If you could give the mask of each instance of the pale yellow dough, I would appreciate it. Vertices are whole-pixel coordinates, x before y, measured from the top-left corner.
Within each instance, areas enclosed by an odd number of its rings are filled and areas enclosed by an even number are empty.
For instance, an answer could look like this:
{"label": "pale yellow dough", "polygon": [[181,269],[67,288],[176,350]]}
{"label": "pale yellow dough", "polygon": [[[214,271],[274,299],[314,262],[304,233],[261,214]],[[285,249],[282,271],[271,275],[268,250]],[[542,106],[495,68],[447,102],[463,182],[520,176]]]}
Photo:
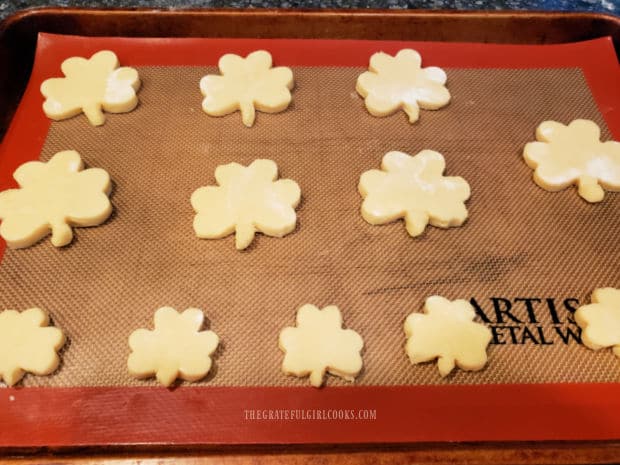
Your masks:
{"label": "pale yellow dough", "polygon": [[321,387],[326,372],[343,378],[348,381],[353,381],[362,368],[363,363],[360,353],[363,347],[363,341],[360,335],[351,329],[342,329],[342,316],[337,306],[328,306],[321,310],[309,303],[299,308],[297,315],[297,326],[284,328],[280,333],[279,342],[280,349],[285,352],[282,368],[285,374],[301,377],[310,376],[310,381],[313,386]]}
{"label": "pale yellow dough", "polygon": [[0,312],[0,378],[9,386],[14,385],[28,372],[38,375],[47,375],[53,372],[58,368],[60,361],[57,352],[65,343],[65,336],[59,328],[49,327],[49,315],[39,308],[32,308],[22,312],[7,310]]}
{"label": "pale yellow dough", "polygon": [[440,153],[429,150],[425,150],[412,157],[405,153],[393,151],[386,154],[382,162],[382,170],[372,170],[364,172],[360,177],[359,191],[364,199],[361,209],[362,216],[369,223],[373,225],[385,224],[401,218],[405,219],[407,232],[414,237],[422,234],[428,223],[437,227],[447,228],[462,225],[467,218],[468,213],[464,203],[470,196],[470,187],[462,177],[444,177],[445,161]]}
{"label": "pale yellow dough", "polygon": [[190,308],[181,313],[170,307],[162,307],[156,311],[154,318],[155,324],[155,330],[138,329],[130,335],[129,344],[132,351],[128,359],[128,370],[132,376],[141,379],[155,375],[158,381],[165,386],[170,386],[177,377],[187,381],[197,381],[205,377],[211,368],[212,362],[210,357],[216,349],[219,343],[219,337],[212,331],[200,331],[203,324],[204,316],[201,310],[194,308]]}
{"label": "pale yellow dough", "polygon": [[536,142],[530,142],[525,146],[523,154],[527,165],[534,169],[534,180],[541,188],[551,191],[559,191],[573,184],[578,185],[578,194],[588,202],[601,202],[605,194],[604,190],[620,191],[620,142],[612,141],[600,142],[600,128],[593,121],[578,119],[566,126],[554,121],[546,121],[540,124],[536,131]]}
{"label": "pale yellow dough", "polygon": [[287,179],[276,180],[278,176],[278,167],[274,161],[258,159],[247,167],[234,163],[218,166],[215,171],[215,177],[219,186],[208,186],[197,189],[191,197],[191,204],[197,213],[193,224],[196,235],[200,238],[216,239],[225,237],[235,232],[235,247],[240,250],[249,246],[253,240],[256,232],[261,232],[269,236],[281,237],[293,231],[296,225],[296,216],[295,209],[299,203],[301,196],[300,188],[294,181]]}
{"label": "pale yellow dough", "polygon": [[474,371],[480,370],[485,366],[487,359],[486,349],[492,337],[491,330],[482,324],[474,322],[475,310],[467,300],[450,301],[440,296],[432,296],[426,299],[424,307],[424,313],[410,313],[405,322],[404,329],[408,339],[405,350],[412,364],[416,364],[438,359],[437,364],[441,376],[446,377],[456,365],[463,370]]}
{"label": "pale yellow dough", "polygon": [[446,74],[441,68],[435,67],[421,68],[421,57],[417,51],[410,49],[402,49],[394,57],[382,52],[374,53],[370,59],[369,71],[365,72],[358,77],[356,88],[357,92],[364,98],[366,107],[371,115],[381,117],[390,115],[401,109],[407,114],[410,124],[418,120],[420,108],[428,110],[436,110],[448,104],[451,97],[445,85],[447,78]]}
{"label": "pale yellow dough", "polygon": [[209,116],[222,116],[240,110],[244,126],[251,127],[254,123],[256,110],[267,113],[277,113],[286,109],[292,100],[290,90],[294,87],[293,73],[289,67],[278,67],[272,68],[272,58],[269,52],[260,50],[250,53],[245,59],[237,55],[227,54],[221,57],[218,64],[221,75],[205,75],[200,82],[200,89],[204,97],[202,108]]}
{"label": "pale yellow dough", "polygon": [[10,248],[22,248],[32,245],[52,232],[52,244],[57,247],[69,244],[73,238],[72,226],[94,226],[103,223],[113,211],[108,197],[111,187],[110,177],[104,169],[94,168],[83,170],[83,163],[78,153],[74,151],[64,151],[56,154],[47,163],[36,161],[28,162],[22,165],[15,171],[14,177],[21,188],[0,192],[0,234]]}
{"label": "pale yellow dough", "polygon": [[128,67],[119,67],[118,57],[111,51],[104,50],[96,53],[89,59],[74,57],[65,60],[61,66],[65,78],[53,78],[45,80],[41,86],[41,92],[46,99],[43,105],[44,113],[53,120],[61,120],[72,117],[84,112],[91,124],[97,126],[104,124],[105,120],[103,110],[112,113],[119,113],[128,112],[134,109],[138,103],[136,92],[140,86],[139,76],[135,69]]}
{"label": "pale yellow dough", "polygon": [[582,328],[582,341],[584,345],[591,349],[596,350],[609,347],[613,347],[613,353],[620,358],[620,289],[608,288],[599,288],[592,293],[591,300],[591,304],[579,307],[574,315],[576,323]]}

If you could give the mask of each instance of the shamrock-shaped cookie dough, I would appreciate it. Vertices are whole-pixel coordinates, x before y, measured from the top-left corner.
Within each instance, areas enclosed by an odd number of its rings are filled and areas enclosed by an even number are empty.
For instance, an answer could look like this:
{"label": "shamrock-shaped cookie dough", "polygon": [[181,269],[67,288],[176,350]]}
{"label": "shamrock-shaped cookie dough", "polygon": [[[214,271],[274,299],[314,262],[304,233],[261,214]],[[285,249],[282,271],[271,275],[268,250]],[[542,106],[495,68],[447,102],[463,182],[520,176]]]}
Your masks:
{"label": "shamrock-shaped cookie dough", "polygon": [[105,170],[97,168],[83,170],[83,163],[78,153],[74,151],[64,151],[56,154],[47,163],[36,161],[28,162],[22,165],[15,171],[14,177],[21,188],[0,192],[0,234],[10,248],[21,248],[30,246],[52,232],[52,244],[58,248],[71,242],[73,235],[71,226],[94,226],[103,223],[113,210],[108,198],[111,187],[109,175]]}
{"label": "shamrock-shaped cookie dough", "polygon": [[596,350],[609,347],[613,347],[613,353],[620,358],[620,289],[608,288],[601,288],[594,291],[591,298],[592,303],[578,308],[574,315],[577,323],[583,330],[581,335],[583,344],[591,349]]}
{"label": "shamrock-shaped cookie dough", "polygon": [[280,67],[272,68],[272,58],[269,52],[260,50],[249,54],[245,59],[237,55],[227,54],[221,57],[218,64],[221,75],[205,75],[200,82],[200,88],[204,98],[202,105],[203,110],[210,116],[222,116],[240,110],[244,126],[251,127],[254,123],[256,110],[267,113],[277,113],[286,109],[292,100],[290,90],[294,85],[293,75],[291,69],[287,67]]}
{"label": "shamrock-shaped cookie dough", "polygon": [[294,181],[286,179],[276,180],[278,176],[278,167],[274,161],[258,159],[247,167],[234,163],[218,166],[215,171],[215,177],[219,186],[208,186],[197,189],[191,197],[191,204],[197,213],[193,224],[196,235],[200,238],[216,239],[224,237],[236,232],[236,248],[241,251],[250,245],[256,232],[276,237],[281,237],[293,231],[296,225],[296,216],[295,209],[299,203],[301,195],[300,188]]}
{"label": "shamrock-shaped cookie dough", "polygon": [[181,313],[170,307],[162,307],[156,311],[154,318],[155,324],[155,330],[138,329],[130,335],[129,344],[132,351],[128,359],[128,370],[131,375],[139,379],[147,378],[155,375],[158,381],[165,386],[170,386],[177,377],[187,381],[197,381],[205,377],[211,368],[212,362],[210,357],[219,344],[219,337],[212,331],[200,331],[203,324],[204,316],[201,310],[194,308],[190,308]]}
{"label": "shamrock-shaped cookie dough", "polygon": [[9,387],[16,383],[28,372],[38,375],[46,375],[56,371],[60,361],[57,352],[65,343],[65,336],[59,328],[49,327],[49,315],[39,308],[32,308],[21,312],[10,310],[0,312],[0,377]]}
{"label": "shamrock-shaped cookie dough", "polygon": [[450,100],[450,93],[444,85],[447,79],[445,72],[441,68],[435,67],[421,68],[421,57],[417,51],[410,49],[402,49],[394,57],[382,52],[373,54],[370,59],[369,71],[365,72],[358,77],[356,88],[357,92],[364,98],[366,107],[371,115],[381,117],[391,115],[402,108],[407,115],[411,124],[419,119],[419,109],[435,110],[447,105]]}
{"label": "shamrock-shaped cookie dough", "polygon": [[559,191],[573,184],[578,184],[578,194],[588,202],[601,202],[605,194],[604,190],[620,191],[620,142],[612,141],[600,142],[600,128],[593,121],[578,119],[566,126],[554,121],[546,121],[540,124],[535,132],[537,141],[526,144],[523,155],[528,166],[535,169],[533,178],[537,185],[548,191]]}
{"label": "shamrock-shaped cookie dough", "polygon": [[97,126],[104,124],[105,118],[102,110],[112,113],[119,113],[128,112],[134,109],[138,102],[136,92],[140,86],[140,81],[136,70],[129,67],[119,67],[119,62],[114,52],[104,50],[96,53],[89,59],[74,57],[65,60],[61,66],[65,78],[53,78],[45,80],[41,86],[41,92],[46,99],[43,105],[44,112],[50,119],[61,120],[69,118],[84,112],[91,124]]}
{"label": "shamrock-shaped cookie dough", "polygon": [[481,370],[487,362],[486,348],[492,337],[491,331],[485,325],[472,321],[475,317],[475,310],[467,300],[450,301],[440,296],[432,296],[426,299],[424,307],[424,313],[411,313],[405,321],[404,330],[408,338],[405,350],[412,364],[416,364],[433,360],[438,358],[438,368],[441,376],[446,377],[456,365],[463,370],[474,371]]}
{"label": "shamrock-shaped cookie dough", "polygon": [[342,329],[342,316],[337,306],[329,306],[321,310],[309,303],[299,308],[297,315],[297,326],[284,328],[280,333],[279,342],[280,349],[285,352],[282,368],[286,374],[302,377],[309,375],[311,384],[316,387],[321,387],[326,371],[352,382],[362,368],[362,359],[360,352],[363,347],[363,341],[359,334],[350,329]]}
{"label": "shamrock-shaped cookie dough", "polygon": [[444,177],[445,161],[440,153],[426,149],[413,157],[402,152],[392,151],[383,156],[382,170],[372,170],[364,172],[360,177],[359,191],[364,199],[361,210],[363,218],[372,225],[385,224],[401,218],[405,219],[407,232],[413,237],[421,235],[428,223],[434,226],[445,228],[462,225],[469,214],[464,204],[470,195],[469,184],[461,177]]}

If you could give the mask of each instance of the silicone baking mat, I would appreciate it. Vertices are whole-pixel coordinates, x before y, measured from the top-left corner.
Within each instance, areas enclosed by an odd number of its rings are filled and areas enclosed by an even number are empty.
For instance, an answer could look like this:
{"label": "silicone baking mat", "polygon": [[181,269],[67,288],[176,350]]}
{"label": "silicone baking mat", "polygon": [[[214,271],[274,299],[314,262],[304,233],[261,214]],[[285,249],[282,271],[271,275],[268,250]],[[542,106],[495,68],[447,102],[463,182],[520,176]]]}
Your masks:
{"label": "silicone baking mat", "polygon": [[[77,229],[74,244],[58,251],[46,240],[28,249],[5,252],[0,267],[0,304],[5,308],[45,307],[68,336],[60,369],[50,377],[26,376],[20,390],[9,389],[7,419],[20,425],[18,404],[35,393],[49,400],[44,407],[74,396],[86,410],[109,408],[111,399],[140,397],[149,406],[165,397],[190,422],[196,394],[214,398],[204,415],[220,413],[211,429],[239,421],[252,433],[232,439],[209,429],[174,442],[263,442],[262,413],[304,406],[345,411],[354,400],[351,437],[303,420],[280,420],[266,441],[297,442],[365,440],[356,434],[371,431],[370,441],[569,438],[571,433],[525,431],[513,416],[541,392],[572,393],[583,402],[596,392],[602,409],[611,408],[607,393],[618,393],[620,364],[610,351],[591,352],[582,346],[571,314],[595,287],[620,285],[619,194],[609,193],[601,204],[589,205],[572,188],[553,195],[536,187],[520,154],[539,123],[550,118],[565,123],[577,118],[593,119],[601,126],[603,139],[618,137],[618,69],[609,40],[561,46],[522,46],[336,41],[191,39],[99,39],[41,35],[35,66],[27,93],[3,146],[0,169],[4,188],[14,168],[26,159],[48,159],[59,150],[76,149],[89,166],[106,168],[114,182],[114,215],[101,228]],[[198,187],[212,183],[215,166],[233,161],[248,164],[257,157],[276,160],[282,177],[295,179],[303,189],[297,231],[281,240],[260,236],[246,252],[235,251],[232,237],[214,242],[195,239],[189,195]],[[443,230],[429,227],[421,238],[408,237],[401,222],[381,227],[370,226],[359,216],[360,198],[356,186],[362,171],[379,167],[383,154],[393,149],[413,154],[430,147],[446,157],[448,175],[462,175],[472,186],[468,220],[462,228]],[[192,388],[184,384],[170,392],[152,382],[132,380],[126,372],[128,334],[137,327],[152,327],[153,311],[166,304],[181,310],[191,306],[202,308],[222,341],[209,376]],[[115,50],[123,65],[138,67],[142,82],[139,107],[129,114],[109,115],[105,126],[92,128],[84,116],[50,124],[40,112],[39,82],[58,73],[61,60],[72,55],[88,56],[103,47]],[[473,300],[480,319],[494,330],[487,368],[474,374],[458,371],[442,380],[434,364],[411,366],[404,353],[403,321],[411,311],[420,311],[425,297],[433,294]],[[296,308],[308,302],[321,306],[337,304],[347,325],[365,338],[364,369],[353,385],[329,376],[324,390],[307,389],[307,380],[282,376],[277,338],[281,328],[294,324]],[[280,115],[258,114],[254,128],[243,127],[238,114],[212,119],[200,110],[201,97],[197,84],[225,52],[245,54],[260,47],[271,51],[276,64],[292,66],[296,81],[293,104]],[[402,113],[386,118],[371,118],[353,87],[374,51],[394,52],[406,46],[421,51],[425,65],[445,66],[452,102],[439,112],[422,111],[419,122],[411,126]],[[516,390],[526,397],[507,401],[503,407],[513,412],[512,432],[464,431],[456,427],[471,406],[447,407],[446,396],[491,408],[494,396]],[[414,409],[427,408],[439,417],[453,412],[452,427],[439,433],[416,428],[385,435],[385,420],[398,412],[391,407],[372,408],[385,395]],[[617,419],[607,425],[599,416],[593,438],[618,437]],[[58,441],[106,443],[106,435],[79,434],[74,439],[55,432]],[[117,415],[157,420],[157,413],[138,414],[130,401]],[[146,428],[133,426],[114,442],[136,442]],[[177,432],[163,430],[146,435],[147,441],[169,441]],[[245,402],[246,408],[225,414],[219,410],[236,400]],[[6,445],[37,439],[12,431]],[[280,399],[275,408],[263,409],[265,403]]]}

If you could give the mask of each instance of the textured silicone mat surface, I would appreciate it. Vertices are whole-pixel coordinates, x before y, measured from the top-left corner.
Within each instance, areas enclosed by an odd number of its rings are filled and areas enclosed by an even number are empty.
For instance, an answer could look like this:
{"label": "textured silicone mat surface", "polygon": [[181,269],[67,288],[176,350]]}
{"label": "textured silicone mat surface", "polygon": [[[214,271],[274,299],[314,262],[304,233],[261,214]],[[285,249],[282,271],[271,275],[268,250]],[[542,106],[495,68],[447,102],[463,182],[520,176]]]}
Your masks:
{"label": "textured silicone mat surface", "polygon": [[[278,115],[258,114],[254,128],[244,128],[238,113],[221,118],[209,118],[200,108],[199,78],[215,68],[201,67],[141,67],[140,106],[130,114],[110,115],[104,127],[92,128],[83,116],[52,124],[40,159],[46,160],[59,150],[77,149],[88,166],[106,168],[114,181],[114,215],[101,227],[77,230],[74,244],[58,251],[46,240],[26,250],[7,251],[0,266],[0,304],[5,308],[45,307],[68,337],[60,370],[50,377],[25,377],[23,385],[78,386],[155,384],[131,379],[126,373],[127,337],[137,327],[152,328],[153,312],[161,306],[202,308],[222,342],[205,385],[306,385],[307,381],[282,376],[277,341],[280,328],[294,324],[296,308],[305,303],[336,304],[342,310],[346,326],[358,331],[365,340],[364,369],[356,382],[367,385],[458,383],[601,382],[620,380],[620,365],[610,351],[592,352],[573,342],[563,343],[560,335],[572,328],[564,301],[571,298],[587,303],[591,289],[620,282],[618,235],[620,228],[620,194],[608,194],[603,202],[593,206],[580,199],[573,188],[552,194],[537,188],[520,154],[525,143],[533,140],[535,127],[543,120],[593,119],[601,126],[604,140],[610,137],[579,69],[503,70],[447,69],[453,102],[438,112],[422,111],[419,123],[409,125],[403,112],[385,119],[368,116],[353,87],[361,68],[295,68],[296,88],[290,109]],[[215,166],[233,161],[247,164],[258,157],[276,160],[282,176],[299,182],[303,195],[297,231],[281,240],[261,236],[244,252],[235,251],[233,237],[215,241],[199,240],[193,234],[190,195],[197,187],[213,183]],[[444,231],[430,226],[422,237],[411,239],[400,222],[375,228],[362,220],[357,183],[362,171],[379,167],[383,154],[394,149],[414,154],[429,147],[444,154],[449,175],[461,175],[471,184],[470,217],[463,227]],[[424,299],[432,293],[454,298],[475,298],[498,335],[490,347],[488,368],[474,374],[459,371],[442,381],[434,364],[411,366],[404,353],[403,321],[410,312],[421,310]],[[531,312],[520,298],[538,298]],[[331,376],[330,385],[347,384]],[[511,311],[496,314],[511,302]]]}

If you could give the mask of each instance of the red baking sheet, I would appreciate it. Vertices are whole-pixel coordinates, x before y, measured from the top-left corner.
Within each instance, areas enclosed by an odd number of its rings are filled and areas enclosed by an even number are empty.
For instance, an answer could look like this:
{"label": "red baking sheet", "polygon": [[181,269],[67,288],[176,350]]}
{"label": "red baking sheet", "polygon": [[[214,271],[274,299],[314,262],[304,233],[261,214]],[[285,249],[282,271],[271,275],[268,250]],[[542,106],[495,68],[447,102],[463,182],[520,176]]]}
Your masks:
{"label": "red baking sheet", "polygon": [[[71,446],[125,444],[344,443],[460,441],[577,440],[620,439],[620,383],[601,384],[557,384],[359,387],[195,387],[184,385],[175,389],[144,387],[36,388],[9,388],[0,390],[0,447]],[[88,56],[101,49],[114,49],[124,66],[166,65],[214,65],[223,53],[245,54],[257,49],[269,49],[278,65],[301,66],[366,66],[370,55],[376,51],[395,52],[404,47],[415,48],[424,56],[424,64],[457,68],[581,68],[613,137],[620,140],[620,70],[610,38],[572,44],[536,46],[482,44],[312,40],[83,38],[42,34],[39,39],[34,69],[26,92],[0,150],[0,191],[15,186],[11,173],[23,162],[38,158],[50,125],[41,108],[43,100],[38,88],[44,79],[58,75],[61,62],[69,56]],[[0,257],[5,248],[0,242]]]}

